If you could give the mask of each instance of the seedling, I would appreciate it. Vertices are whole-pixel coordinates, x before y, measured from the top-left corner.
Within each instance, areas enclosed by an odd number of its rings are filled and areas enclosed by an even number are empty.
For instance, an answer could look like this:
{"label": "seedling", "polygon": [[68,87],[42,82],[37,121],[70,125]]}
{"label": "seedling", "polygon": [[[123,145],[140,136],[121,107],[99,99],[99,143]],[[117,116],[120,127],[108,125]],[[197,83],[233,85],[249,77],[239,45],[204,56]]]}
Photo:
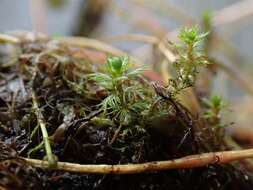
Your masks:
{"label": "seedling", "polygon": [[207,57],[202,53],[201,46],[202,41],[203,41],[208,34],[208,32],[204,33],[200,32],[198,27],[196,26],[192,28],[182,28],[178,37],[181,41],[181,43],[180,44],[176,44],[175,47],[178,53],[178,58],[174,64],[174,66],[176,70],[176,75],[175,79],[170,79],[171,94],[175,96],[177,94],[182,90],[187,88],[193,86],[198,72],[198,67],[205,66],[209,63]]}
{"label": "seedling", "polygon": [[205,125],[210,127],[211,131],[212,131],[214,136],[213,141],[213,146],[216,147],[221,148],[224,141],[225,132],[225,128],[230,125],[227,124],[222,122],[222,114],[223,110],[226,106],[224,102],[220,96],[214,95],[216,96],[213,96],[209,99],[203,99],[204,106],[206,107],[206,111],[204,113],[203,118],[205,122]]}
{"label": "seedling", "polygon": [[108,92],[108,96],[98,105],[103,111],[103,117],[107,118],[111,118],[115,121],[119,121],[119,130],[116,130],[115,134],[111,142],[114,142],[116,137],[118,134],[120,129],[124,126],[130,125],[134,123],[133,121],[140,117],[142,112],[147,109],[149,105],[148,100],[146,97],[147,91],[136,78],[142,73],[144,69],[142,68],[131,70],[130,68],[131,64],[127,55],[122,57],[108,57],[107,62],[106,69],[107,73],[95,73],[88,76],[89,79],[96,82],[96,84],[104,88]]}
{"label": "seedling", "polygon": [[106,67],[108,74],[100,73],[89,74],[89,79],[95,81],[99,85],[106,89],[109,94],[99,105],[103,110],[105,115],[115,115],[115,117],[119,117],[121,123],[125,125],[129,124],[132,120],[133,116],[131,112],[138,112],[143,110],[146,108],[146,104],[143,98],[144,94],[143,90],[140,85],[136,84],[136,86],[130,85],[131,81],[129,80],[138,76],[143,70],[142,68],[129,71],[130,65],[129,59],[126,55],[122,57],[109,57],[107,61],[107,65]]}
{"label": "seedling", "polygon": [[224,128],[226,125],[221,124],[221,114],[224,107],[225,109],[225,104],[221,97],[216,95],[214,96],[213,96],[209,99],[203,99],[203,102],[207,109],[205,113],[204,114],[204,118],[207,119],[214,129],[215,128]]}

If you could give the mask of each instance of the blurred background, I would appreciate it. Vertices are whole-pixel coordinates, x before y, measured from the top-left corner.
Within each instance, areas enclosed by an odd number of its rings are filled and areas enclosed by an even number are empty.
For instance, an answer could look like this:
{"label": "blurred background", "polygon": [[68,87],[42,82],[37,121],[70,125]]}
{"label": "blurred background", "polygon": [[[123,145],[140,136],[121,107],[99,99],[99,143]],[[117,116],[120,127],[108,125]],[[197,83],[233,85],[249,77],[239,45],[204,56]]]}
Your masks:
{"label": "blurred background", "polygon": [[[227,115],[230,121],[235,121],[235,126],[240,126],[239,133],[253,134],[252,129],[253,115],[253,63],[252,59],[253,55],[253,39],[252,35],[253,31],[253,0],[139,0],[21,0],[0,0],[0,32],[8,32],[18,30],[25,30],[39,32],[49,35],[56,36],[84,36],[101,40],[111,44],[134,55],[146,63],[154,62],[156,61],[153,41],[159,39],[173,41],[177,41],[177,34],[181,26],[191,26],[197,24],[201,26],[202,30],[206,30],[211,31],[209,39],[204,50],[212,57],[216,57],[221,66],[215,72],[215,76],[211,85],[211,94],[216,94],[220,95],[228,102],[229,108]],[[251,135],[252,142],[253,145],[253,135]]]}

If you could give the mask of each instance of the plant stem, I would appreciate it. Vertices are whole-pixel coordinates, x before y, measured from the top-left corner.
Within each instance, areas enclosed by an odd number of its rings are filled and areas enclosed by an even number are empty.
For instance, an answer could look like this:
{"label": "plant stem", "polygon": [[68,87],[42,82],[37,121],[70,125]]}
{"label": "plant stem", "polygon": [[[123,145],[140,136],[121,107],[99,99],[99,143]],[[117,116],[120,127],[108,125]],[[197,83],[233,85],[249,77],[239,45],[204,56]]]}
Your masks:
{"label": "plant stem", "polygon": [[49,137],[47,131],[46,126],[43,115],[41,112],[40,108],[39,110],[38,102],[36,97],[35,92],[33,89],[32,92],[33,107],[35,111],[36,117],[37,115],[37,120],[40,126],[42,134],[46,152],[49,166],[51,167],[56,166],[57,163],[52,152],[51,146],[50,144]]}
{"label": "plant stem", "polygon": [[[130,174],[141,173],[145,172],[166,170],[173,169],[185,169],[189,168],[202,167],[206,166],[210,164],[224,164],[236,161],[253,157],[253,149],[245,149],[247,150],[214,152],[192,155],[172,160],[160,161],[156,161],[137,164],[130,164],[108,165],[104,164],[94,165],[83,165],[65,162],[58,162],[57,166],[53,169],[57,170],[69,172],[83,173],[96,174]],[[49,163],[45,163],[41,160],[25,158],[20,158],[25,160],[29,164],[35,167],[44,169],[49,167]]]}
{"label": "plant stem", "polygon": [[[232,149],[235,150],[242,150],[242,148],[236,141],[235,142],[231,136],[228,136],[224,138],[224,142],[227,147]],[[250,159],[241,160],[241,162],[245,167],[247,170],[252,171],[253,171],[253,160],[252,158],[248,158]]]}
{"label": "plant stem", "polygon": [[114,134],[112,139],[111,140],[109,144],[112,145],[115,141],[119,135],[120,132],[123,126],[121,123],[120,125],[116,130]]}

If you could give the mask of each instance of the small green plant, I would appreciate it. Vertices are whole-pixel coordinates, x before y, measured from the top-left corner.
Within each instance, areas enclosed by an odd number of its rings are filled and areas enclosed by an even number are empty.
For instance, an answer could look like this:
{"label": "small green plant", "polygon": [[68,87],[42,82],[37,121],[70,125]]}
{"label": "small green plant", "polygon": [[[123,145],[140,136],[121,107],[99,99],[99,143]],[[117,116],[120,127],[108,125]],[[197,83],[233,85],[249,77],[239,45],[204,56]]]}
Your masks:
{"label": "small green plant", "polygon": [[203,102],[206,108],[206,110],[204,114],[204,118],[211,124],[213,128],[223,128],[227,125],[221,124],[221,115],[222,111],[225,107],[225,103],[224,102],[220,96],[214,95],[216,96],[213,96],[209,99],[203,99]]}
{"label": "small green plant", "polygon": [[121,57],[110,57],[107,59],[106,70],[108,72],[102,73],[94,73],[89,75],[88,79],[93,81],[99,86],[103,88],[107,91],[107,97],[103,99],[101,103],[98,105],[102,111],[101,119],[111,119],[118,128],[115,131],[115,133],[110,143],[112,144],[118,136],[120,131],[123,126],[127,126],[129,128],[136,125],[141,122],[145,112],[149,107],[152,100],[149,96],[150,91],[147,89],[145,87],[138,78],[142,72],[143,72],[144,68],[139,68],[131,70],[131,64],[129,59],[126,55]]}
{"label": "small green plant", "polygon": [[174,66],[176,69],[176,75],[175,79],[171,79],[170,82],[170,87],[172,87],[171,94],[174,95],[178,94],[180,91],[186,88],[193,86],[195,81],[196,76],[198,72],[198,67],[201,66],[205,66],[209,63],[207,57],[202,53],[201,46],[202,41],[203,41],[208,34],[208,32],[204,33],[201,33],[198,27],[196,26],[192,28],[185,28],[181,29],[179,36],[178,36],[182,43],[180,44],[175,45],[175,47],[178,53],[178,58],[174,64]]}
{"label": "small green plant", "polygon": [[[101,102],[98,106],[99,106],[102,111],[101,118],[106,119],[111,119],[118,128],[115,133],[118,134],[123,125],[129,127],[138,125],[143,126],[145,125],[139,122],[150,119],[151,116],[156,116],[162,113],[169,114],[173,109],[170,103],[161,106],[160,98],[162,97],[156,96],[156,91],[149,85],[145,85],[140,80],[140,75],[143,71],[143,68],[135,69],[131,69],[131,62],[127,56],[123,56],[121,57],[110,57],[107,59],[106,72],[102,73],[93,73],[88,76],[88,81],[94,81],[98,86],[103,88],[107,92],[107,96]],[[200,49],[201,43],[208,33],[201,33],[198,27],[192,28],[183,28],[178,36],[183,43],[176,46],[179,57],[174,65],[176,69],[176,75],[175,79],[171,79],[169,89],[169,93],[172,94],[172,97],[179,93],[184,89],[193,85],[197,74],[197,68],[208,64],[207,58],[202,53]]]}
{"label": "small green plant", "polygon": [[212,141],[213,142],[209,144],[212,144],[213,148],[217,148],[220,149],[224,143],[223,144],[225,133],[225,128],[229,126],[228,124],[222,122],[222,114],[225,107],[225,103],[224,102],[220,96],[214,95],[216,96],[213,96],[209,99],[203,99],[203,103],[206,109],[204,113],[203,118],[205,122],[206,126],[209,126],[213,135]]}
{"label": "small green plant", "polygon": [[124,125],[130,124],[136,114],[141,112],[146,109],[147,105],[148,105],[144,97],[144,90],[142,86],[135,80],[130,80],[136,77],[143,72],[143,68],[136,69],[131,71],[130,69],[131,65],[128,56],[124,56],[122,57],[110,57],[108,58],[106,67],[107,73],[98,73],[90,74],[89,79],[94,81],[100,86],[107,90],[108,94],[109,94],[99,105],[103,111],[104,115],[109,115],[116,119],[119,119],[120,123]]}

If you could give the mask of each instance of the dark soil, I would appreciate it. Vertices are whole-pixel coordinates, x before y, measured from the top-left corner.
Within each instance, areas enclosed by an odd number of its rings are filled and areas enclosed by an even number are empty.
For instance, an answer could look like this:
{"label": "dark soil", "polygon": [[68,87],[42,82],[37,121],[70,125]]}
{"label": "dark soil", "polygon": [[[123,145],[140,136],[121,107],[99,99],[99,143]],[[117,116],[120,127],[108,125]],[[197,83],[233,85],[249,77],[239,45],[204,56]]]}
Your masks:
{"label": "dark soil", "polygon": [[[32,107],[31,91],[34,86],[53,146],[53,151],[59,161],[63,161],[84,164],[107,164],[140,163],[149,161],[166,160],[203,152],[205,149],[203,145],[207,141],[201,141],[195,130],[194,123],[188,123],[194,120],[187,110],[177,102],[173,102],[179,107],[171,106],[174,116],[160,118],[145,124],[144,129],[136,127],[122,135],[112,145],[108,142],[112,137],[116,129],[108,124],[95,121],[95,115],[99,115],[95,106],[108,95],[103,90],[93,85],[88,86],[89,94],[79,90],[72,84],[87,85],[78,77],[90,72],[97,63],[92,63],[88,60],[82,60],[72,55],[73,48],[47,40],[39,40],[32,42],[25,40],[19,47],[9,47],[8,52],[4,52],[0,61],[0,169],[0,189],[92,189],[147,190],[166,190],[170,189],[177,190],[189,189],[200,190],[205,189],[214,190],[218,189],[237,190],[250,190],[253,186],[252,176],[242,169],[240,165],[219,165],[215,163],[202,168],[163,171],[129,175],[109,175],[77,174],[65,172],[43,170],[33,168],[17,157],[27,157],[29,152],[32,158],[43,159],[45,155],[44,148],[31,152],[42,140],[40,129],[36,130],[37,120]],[[35,81],[31,82],[32,74],[36,70],[37,74]],[[46,53],[49,49],[54,49],[52,54]]]}

